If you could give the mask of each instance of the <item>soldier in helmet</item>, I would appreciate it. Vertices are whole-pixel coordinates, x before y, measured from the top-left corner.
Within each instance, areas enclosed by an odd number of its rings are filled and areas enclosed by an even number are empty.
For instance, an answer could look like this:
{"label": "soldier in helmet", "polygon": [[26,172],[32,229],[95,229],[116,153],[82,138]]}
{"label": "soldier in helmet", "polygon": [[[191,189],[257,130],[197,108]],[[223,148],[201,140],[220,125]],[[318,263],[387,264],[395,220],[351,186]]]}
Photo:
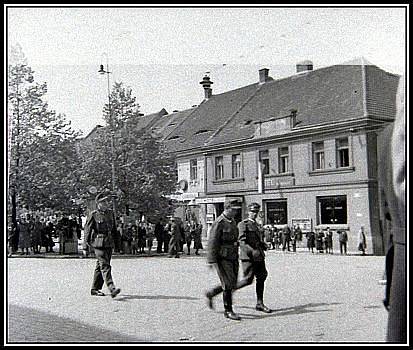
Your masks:
{"label": "soldier in helmet", "polygon": [[267,313],[272,313],[271,309],[264,305],[263,299],[264,289],[264,283],[268,274],[265,264],[265,254],[264,252],[267,248],[263,235],[257,224],[256,219],[260,209],[260,205],[257,203],[252,203],[248,205],[248,218],[242,221],[238,225],[240,252],[240,257],[243,273],[243,278],[237,285],[236,290],[251,284],[256,277],[256,293],[257,299],[256,310]]}
{"label": "soldier in helmet", "polygon": [[85,225],[85,240],[89,247],[93,247],[97,261],[94,273],[91,291],[91,296],[105,296],[101,291],[104,281],[111,293],[112,298],[116,297],[119,293],[120,289],[115,287],[112,277],[110,261],[112,256],[112,249],[119,244],[118,233],[116,228],[116,224],[113,212],[109,208],[110,204],[109,195],[105,193],[100,193],[95,198],[97,209],[91,213]]}
{"label": "soldier in helmet", "polygon": [[232,294],[233,290],[236,286],[239,267],[238,256],[238,229],[234,217],[236,213],[236,209],[241,208],[235,199],[227,199],[224,204],[224,212],[216,219],[211,228],[209,236],[207,258],[208,263],[214,265],[219,277],[221,284],[207,291],[206,296],[208,300],[208,306],[213,309],[213,298],[223,291],[224,317],[234,320],[241,320],[240,316],[233,311],[232,304]]}

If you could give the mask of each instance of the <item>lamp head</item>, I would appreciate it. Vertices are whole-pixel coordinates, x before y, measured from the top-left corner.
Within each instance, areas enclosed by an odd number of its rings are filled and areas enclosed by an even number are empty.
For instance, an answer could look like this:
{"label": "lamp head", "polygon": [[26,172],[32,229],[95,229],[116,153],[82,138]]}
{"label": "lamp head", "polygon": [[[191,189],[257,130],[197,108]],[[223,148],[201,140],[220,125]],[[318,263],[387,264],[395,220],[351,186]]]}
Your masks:
{"label": "lamp head", "polygon": [[104,67],[102,63],[100,66],[100,70],[97,72],[101,74],[105,74],[106,72],[104,69]]}

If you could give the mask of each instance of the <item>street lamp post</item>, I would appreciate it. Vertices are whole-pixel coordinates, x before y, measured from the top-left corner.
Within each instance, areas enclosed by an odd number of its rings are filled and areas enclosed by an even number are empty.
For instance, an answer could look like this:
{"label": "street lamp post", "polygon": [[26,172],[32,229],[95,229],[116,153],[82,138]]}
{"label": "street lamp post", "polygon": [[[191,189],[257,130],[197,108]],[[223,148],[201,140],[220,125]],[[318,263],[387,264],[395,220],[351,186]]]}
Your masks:
{"label": "street lamp post", "polygon": [[112,181],[112,204],[114,216],[116,221],[116,206],[115,202],[116,188],[116,182],[115,161],[114,138],[114,126],[112,112],[111,108],[110,89],[110,80],[109,75],[110,73],[108,63],[108,56],[105,52],[104,54],[106,57],[106,71],[102,63],[98,72],[102,75],[105,74],[107,75],[108,103],[109,115],[109,120],[111,147],[111,161],[112,175],[111,173]]}

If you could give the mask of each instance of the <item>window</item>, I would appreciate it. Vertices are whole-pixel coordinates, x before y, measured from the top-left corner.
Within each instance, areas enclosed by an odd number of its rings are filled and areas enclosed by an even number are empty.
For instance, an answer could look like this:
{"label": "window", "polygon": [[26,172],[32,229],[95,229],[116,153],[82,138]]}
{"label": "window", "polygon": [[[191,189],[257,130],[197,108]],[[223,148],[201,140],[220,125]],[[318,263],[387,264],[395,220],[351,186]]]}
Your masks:
{"label": "window", "polygon": [[197,159],[193,159],[191,160],[190,161],[190,180],[197,180]]}
{"label": "window", "polygon": [[224,177],[224,171],[223,160],[223,156],[218,156],[220,157],[215,157],[215,176],[216,180],[223,179]]}
{"label": "window", "polygon": [[289,167],[288,163],[289,159],[289,148],[287,147],[283,147],[279,148],[279,173],[286,173],[289,171]]}
{"label": "window", "polygon": [[233,155],[232,156],[232,178],[240,178],[241,176],[241,155],[239,154],[235,154]]}
{"label": "window", "polygon": [[266,202],[266,223],[269,224],[283,225],[287,224],[287,200],[278,200],[276,201]]}
{"label": "window", "polygon": [[312,144],[313,148],[313,170],[322,169],[326,168],[325,167],[324,152],[324,142],[323,141],[319,142],[315,142]]}
{"label": "window", "polygon": [[336,139],[336,158],[337,166],[338,168],[343,167],[348,167],[349,165],[349,150],[348,137],[344,138]]}
{"label": "window", "polygon": [[330,197],[317,197],[319,216],[319,224],[347,224],[347,201],[346,196],[334,196]]}
{"label": "window", "polygon": [[259,152],[259,160],[262,166],[263,166],[262,173],[264,175],[269,174],[269,152],[268,150],[264,150]]}

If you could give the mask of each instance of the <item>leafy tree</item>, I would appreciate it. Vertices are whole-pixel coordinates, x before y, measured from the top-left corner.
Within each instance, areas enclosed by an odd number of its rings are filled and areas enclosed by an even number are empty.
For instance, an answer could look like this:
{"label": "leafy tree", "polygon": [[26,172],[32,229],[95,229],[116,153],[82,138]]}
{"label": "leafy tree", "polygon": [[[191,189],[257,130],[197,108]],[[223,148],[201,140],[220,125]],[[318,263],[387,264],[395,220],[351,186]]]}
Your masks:
{"label": "leafy tree", "polygon": [[110,95],[110,105],[106,104],[103,111],[107,126],[96,131],[92,140],[83,142],[81,154],[83,169],[82,179],[85,187],[94,185],[99,191],[105,190],[112,190],[112,153],[111,142],[113,142],[115,173],[115,186],[117,194],[117,207],[121,214],[128,214],[132,210],[153,219],[166,216],[172,213],[174,209],[166,196],[174,191],[176,181],[174,168],[175,164],[174,159],[169,155],[160,139],[160,135],[153,134],[145,126],[145,120],[139,113],[139,107],[130,87],[124,87],[122,83],[115,83]]}
{"label": "leafy tree", "polygon": [[44,100],[47,90],[47,83],[38,84],[34,80],[34,73],[27,63],[21,50],[18,46],[15,50],[17,61],[8,66],[8,125],[9,189],[12,211],[12,218],[15,223],[18,209],[24,207],[30,210],[40,210],[48,208],[69,212],[73,211],[73,201],[77,196],[75,190],[79,171],[78,166],[79,162],[75,147],[75,142],[79,134],[71,128],[70,122],[66,120],[65,116],[49,109],[48,104]]}

